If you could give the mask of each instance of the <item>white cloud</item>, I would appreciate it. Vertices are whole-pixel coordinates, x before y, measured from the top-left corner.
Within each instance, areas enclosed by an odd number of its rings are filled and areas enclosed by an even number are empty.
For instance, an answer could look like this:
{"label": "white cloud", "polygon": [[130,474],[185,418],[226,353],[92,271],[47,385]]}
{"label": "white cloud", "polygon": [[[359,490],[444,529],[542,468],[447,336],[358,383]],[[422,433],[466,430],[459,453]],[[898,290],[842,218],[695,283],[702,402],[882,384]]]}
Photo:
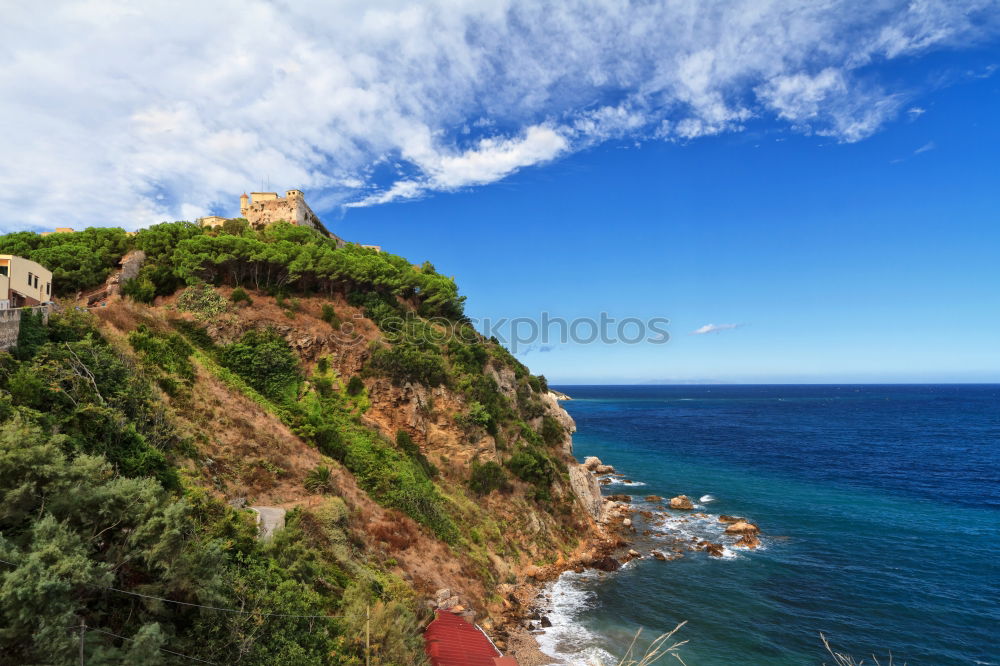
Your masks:
{"label": "white cloud", "polygon": [[707,324],[691,332],[690,335],[702,335],[710,333],[717,333],[722,331],[735,329],[740,327],[743,325],[741,324],[728,323],[730,324]]}
{"label": "white cloud", "polygon": [[931,141],[918,148],[914,151],[914,155],[920,154],[934,149],[937,147],[934,141]]}
{"label": "white cloud", "polygon": [[910,92],[890,89],[877,80],[878,64],[886,59],[972,44],[993,35],[998,21],[981,20],[997,0],[920,0],[733,3],[729,1],[627,3],[614,0],[574,0],[553,5],[520,0],[440,0],[417,4],[391,0],[275,3],[264,0],[224,0],[214,3],[155,0],[136,5],[116,0],[47,3],[44,22],[29,3],[8,3],[0,30],[0,152],[0,229],[121,224],[129,227],[211,211],[233,213],[237,194],[267,178],[276,188],[300,187],[325,205],[371,205],[491,182],[607,139],[684,141],[740,129],[756,119],[777,118],[795,130],[854,142],[871,134],[903,109]]}

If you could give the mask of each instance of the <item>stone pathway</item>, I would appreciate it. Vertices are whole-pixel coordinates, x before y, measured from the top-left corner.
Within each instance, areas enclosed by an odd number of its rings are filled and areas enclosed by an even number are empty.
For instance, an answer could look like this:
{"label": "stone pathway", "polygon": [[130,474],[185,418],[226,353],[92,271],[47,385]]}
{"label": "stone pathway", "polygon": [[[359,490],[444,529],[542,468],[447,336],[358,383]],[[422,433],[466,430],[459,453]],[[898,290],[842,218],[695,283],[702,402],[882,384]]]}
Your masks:
{"label": "stone pathway", "polygon": [[266,541],[271,539],[276,531],[284,528],[286,511],[285,509],[278,507],[252,506],[251,509],[257,513],[257,521],[260,539]]}

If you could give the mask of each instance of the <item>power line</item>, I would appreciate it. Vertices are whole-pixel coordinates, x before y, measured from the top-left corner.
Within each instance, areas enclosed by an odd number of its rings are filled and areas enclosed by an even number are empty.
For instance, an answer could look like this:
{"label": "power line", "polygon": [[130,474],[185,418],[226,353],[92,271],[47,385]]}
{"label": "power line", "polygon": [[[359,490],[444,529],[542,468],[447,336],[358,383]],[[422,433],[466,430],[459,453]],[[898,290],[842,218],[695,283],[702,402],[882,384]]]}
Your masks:
{"label": "power line", "polygon": [[181,605],[203,608],[211,610],[268,617],[314,618],[320,618],[337,619],[345,616],[321,615],[286,614],[276,613],[260,613],[256,611],[251,611],[210,606],[167,599],[119,589],[111,587],[100,588],[105,589],[121,593],[154,600]]}
{"label": "power line", "polygon": [[[217,664],[198,658],[187,655],[164,648],[159,647],[158,650],[177,656],[194,661],[214,666],[218,666]],[[88,631],[100,633],[115,637],[124,640],[135,642],[137,639],[122,636],[106,631],[83,625],[83,628]]]}
{"label": "power line", "polygon": [[[207,609],[222,612],[269,617],[300,618],[317,619],[321,618],[330,619],[343,619],[344,615],[318,615],[270,613],[263,613],[256,611],[211,606],[168,599],[110,587],[88,584],[84,584],[97,589],[106,590],[134,596],[174,604]],[[6,564],[17,567],[19,564],[0,559],[0,563]]]}

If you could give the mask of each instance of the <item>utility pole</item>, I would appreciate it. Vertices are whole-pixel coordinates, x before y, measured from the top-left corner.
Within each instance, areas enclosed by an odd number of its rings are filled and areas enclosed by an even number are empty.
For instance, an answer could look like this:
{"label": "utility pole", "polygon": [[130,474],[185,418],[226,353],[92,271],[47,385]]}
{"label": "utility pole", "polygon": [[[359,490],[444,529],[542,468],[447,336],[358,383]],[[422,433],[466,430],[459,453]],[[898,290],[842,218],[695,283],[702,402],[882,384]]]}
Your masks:
{"label": "utility pole", "polygon": [[86,627],[85,622],[83,617],[81,617],[80,624],[79,647],[79,660],[80,666],[84,666],[84,639]]}
{"label": "utility pole", "polygon": [[366,666],[369,666],[370,654],[370,604],[366,604],[366,647],[365,651],[366,661]]}

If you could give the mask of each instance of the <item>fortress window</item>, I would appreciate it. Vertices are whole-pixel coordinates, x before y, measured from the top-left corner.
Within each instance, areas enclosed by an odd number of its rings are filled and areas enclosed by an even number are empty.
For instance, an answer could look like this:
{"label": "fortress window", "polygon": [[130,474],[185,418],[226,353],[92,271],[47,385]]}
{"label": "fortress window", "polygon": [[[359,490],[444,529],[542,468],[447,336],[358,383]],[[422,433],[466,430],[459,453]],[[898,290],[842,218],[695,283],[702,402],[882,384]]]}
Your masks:
{"label": "fortress window", "polygon": [[46,283],[46,295],[49,295],[51,292],[51,283]]}
{"label": "fortress window", "polygon": [[33,274],[30,272],[28,272],[27,277],[27,281],[29,285],[30,286],[32,282]]}
{"label": "fortress window", "polygon": [[0,266],[0,275],[9,277],[9,267],[5,265],[4,266]]}

